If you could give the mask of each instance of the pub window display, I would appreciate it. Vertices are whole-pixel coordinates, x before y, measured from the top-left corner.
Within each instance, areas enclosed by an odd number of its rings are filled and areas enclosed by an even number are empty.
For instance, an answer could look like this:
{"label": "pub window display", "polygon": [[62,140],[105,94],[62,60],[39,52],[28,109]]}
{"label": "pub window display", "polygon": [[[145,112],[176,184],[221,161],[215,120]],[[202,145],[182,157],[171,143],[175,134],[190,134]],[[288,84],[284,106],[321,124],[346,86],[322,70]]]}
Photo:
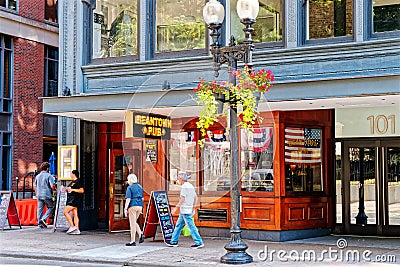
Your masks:
{"label": "pub window display", "polygon": [[230,191],[230,143],[229,138],[225,130],[208,130],[206,138],[203,152],[204,172],[204,191]]}
{"label": "pub window display", "polygon": [[195,135],[193,131],[187,132],[179,132],[171,133],[171,138],[169,144],[169,169],[170,171],[168,185],[168,190],[180,190],[180,186],[178,182],[178,173],[181,171],[185,171],[190,177],[188,181],[196,187],[196,166],[197,162],[196,157],[196,142],[194,136]]}
{"label": "pub window display", "polygon": [[273,127],[264,127],[262,128],[255,128],[252,133],[244,129],[241,130],[241,172],[242,170],[241,187],[242,191],[252,192],[257,191],[272,192],[274,191],[273,154]]}
{"label": "pub window display", "polygon": [[322,179],[321,142],[322,133],[321,129],[311,128],[285,128],[285,164],[286,186],[286,192],[305,192],[322,191],[323,189]]}

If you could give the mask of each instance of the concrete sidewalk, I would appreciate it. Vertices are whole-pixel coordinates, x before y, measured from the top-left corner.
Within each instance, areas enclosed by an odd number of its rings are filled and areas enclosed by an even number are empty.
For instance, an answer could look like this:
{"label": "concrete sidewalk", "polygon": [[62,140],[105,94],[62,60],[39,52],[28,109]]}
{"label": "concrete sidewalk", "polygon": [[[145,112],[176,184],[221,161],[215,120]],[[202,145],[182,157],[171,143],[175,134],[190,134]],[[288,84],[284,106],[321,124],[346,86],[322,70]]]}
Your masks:
{"label": "concrete sidewalk", "polygon": [[[162,240],[161,234],[157,235],[156,239],[146,239],[144,243],[134,247],[128,247],[124,244],[129,241],[129,232],[112,233],[99,231],[83,231],[81,235],[68,235],[63,232],[53,232],[52,228],[44,229],[26,226],[19,230],[15,225],[12,229],[6,229],[0,232],[0,257],[35,258],[40,259],[100,263],[106,263],[118,266],[128,265],[137,266],[231,266],[219,262],[221,257],[226,253],[224,246],[229,239],[221,238],[204,237],[205,248],[195,250],[189,247],[193,243],[190,237],[181,237],[177,248],[166,247]],[[284,242],[275,242],[244,240],[249,247],[247,252],[253,256],[254,262],[243,266],[287,266],[291,265],[302,266],[313,264],[320,266],[325,265],[345,266],[366,264],[371,266],[375,264],[392,266],[400,264],[400,238],[355,237],[351,236],[328,236],[324,237]],[[308,256],[310,252],[315,253],[311,261]],[[337,244],[340,237],[339,247]],[[358,254],[360,260],[356,259]]]}

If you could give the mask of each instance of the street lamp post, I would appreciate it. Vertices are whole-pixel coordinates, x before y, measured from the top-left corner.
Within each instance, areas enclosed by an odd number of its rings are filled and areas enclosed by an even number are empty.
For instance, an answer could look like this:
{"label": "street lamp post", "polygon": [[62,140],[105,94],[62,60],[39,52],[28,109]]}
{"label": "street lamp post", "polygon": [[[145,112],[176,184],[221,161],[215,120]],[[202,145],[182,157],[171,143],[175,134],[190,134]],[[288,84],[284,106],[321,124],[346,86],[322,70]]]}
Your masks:
{"label": "street lamp post", "polygon": [[[213,56],[213,63],[214,77],[218,76],[221,65],[227,64],[230,84],[236,85],[236,77],[231,74],[237,69],[237,62],[241,61],[251,67],[252,63],[252,52],[254,48],[253,42],[251,36],[254,29],[251,26],[255,21],[258,14],[259,6],[258,0],[238,0],[237,5],[237,12],[241,21],[245,26],[243,30],[245,34],[244,44],[236,45],[233,35],[230,40],[229,46],[221,47],[219,41],[220,31],[225,13],[223,5],[216,0],[210,0],[205,6],[203,10],[204,19],[211,31],[212,42],[210,51]],[[231,226],[230,231],[231,235],[231,239],[229,243],[225,245],[227,253],[220,259],[222,263],[237,264],[251,263],[254,258],[245,252],[248,247],[241,238],[240,219],[240,207],[239,176],[239,168],[237,114],[236,105],[230,105],[230,112],[231,164],[231,188],[230,192],[231,206]]]}

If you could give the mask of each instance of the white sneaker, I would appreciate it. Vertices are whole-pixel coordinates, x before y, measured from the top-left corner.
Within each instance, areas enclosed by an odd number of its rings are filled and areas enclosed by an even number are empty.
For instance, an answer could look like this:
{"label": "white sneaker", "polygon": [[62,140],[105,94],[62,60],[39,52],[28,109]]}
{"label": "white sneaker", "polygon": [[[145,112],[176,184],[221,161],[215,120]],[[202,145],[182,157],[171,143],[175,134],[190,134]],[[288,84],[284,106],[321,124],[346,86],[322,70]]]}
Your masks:
{"label": "white sneaker", "polygon": [[76,229],[76,230],[71,232],[70,234],[73,235],[80,235],[81,234],[80,230]]}
{"label": "white sneaker", "polygon": [[74,231],[77,230],[77,227],[75,226],[71,227],[69,227],[68,231],[67,229],[67,234],[69,234]]}

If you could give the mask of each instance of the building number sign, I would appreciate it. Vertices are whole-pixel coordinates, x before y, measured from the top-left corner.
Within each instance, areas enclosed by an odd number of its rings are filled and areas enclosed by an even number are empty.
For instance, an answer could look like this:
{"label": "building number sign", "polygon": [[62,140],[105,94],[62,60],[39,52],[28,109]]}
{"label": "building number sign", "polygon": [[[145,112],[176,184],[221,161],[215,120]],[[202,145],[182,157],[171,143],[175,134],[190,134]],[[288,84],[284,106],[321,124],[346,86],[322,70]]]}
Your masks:
{"label": "building number sign", "polygon": [[389,133],[394,134],[395,134],[395,115],[391,115],[387,116],[383,115],[378,115],[376,116],[372,115],[367,117],[368,122],[369,120],[370,126],[370,133],[373,134],[385,135],[389,130]]}

